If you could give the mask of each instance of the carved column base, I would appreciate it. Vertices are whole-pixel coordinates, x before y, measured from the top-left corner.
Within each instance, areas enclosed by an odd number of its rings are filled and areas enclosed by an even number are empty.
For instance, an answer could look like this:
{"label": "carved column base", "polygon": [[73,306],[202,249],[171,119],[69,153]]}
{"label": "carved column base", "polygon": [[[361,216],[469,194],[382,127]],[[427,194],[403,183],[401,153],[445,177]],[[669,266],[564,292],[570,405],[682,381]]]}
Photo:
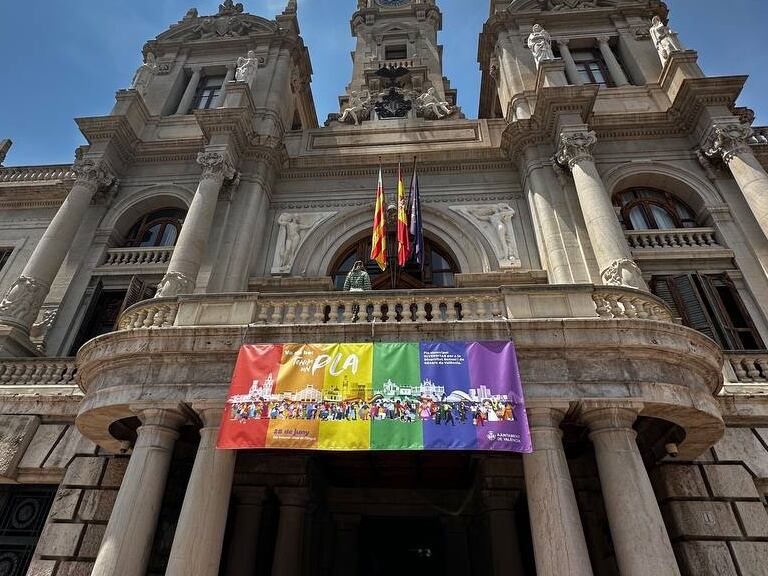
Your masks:
{"label": "carved column base", "polygon": [[0,303],[0,323],[15,327],[28,334],[31,327],[38,314],[44,300],[49,291],[50,286],[38,280],[21,275],[12,285]]}
{"label": "carved column base", "polygon": [[174,297],[180,294],[192,294],[196,285],[193,280],[180,272],[168,272],[164,277],[160,283],[155,297],[159,298],[168,297]]}
{"label": "carved column base", "polygon": [[634,261],[629,259],[617,259],[610,264],[607,268],[602,271],[601,276],[603,284],[617,286],[624,286],[641,289],[646,289],[646,284],[642,277],[642,273],[640,269]]}

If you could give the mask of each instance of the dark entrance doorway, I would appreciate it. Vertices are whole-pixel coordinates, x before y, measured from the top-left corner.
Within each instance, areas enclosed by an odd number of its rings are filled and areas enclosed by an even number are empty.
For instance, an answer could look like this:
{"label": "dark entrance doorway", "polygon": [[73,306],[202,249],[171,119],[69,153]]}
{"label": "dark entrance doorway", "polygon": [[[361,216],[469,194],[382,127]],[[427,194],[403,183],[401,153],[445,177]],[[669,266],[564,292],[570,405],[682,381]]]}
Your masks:
{"label": "dark entrance doorway", "polygon": [[446,563],[444,541],[444,532],[441,522],[436,518],[366,518],[361,522],[358,561],[358,575],[365,576],[436,576],[445,573]]}

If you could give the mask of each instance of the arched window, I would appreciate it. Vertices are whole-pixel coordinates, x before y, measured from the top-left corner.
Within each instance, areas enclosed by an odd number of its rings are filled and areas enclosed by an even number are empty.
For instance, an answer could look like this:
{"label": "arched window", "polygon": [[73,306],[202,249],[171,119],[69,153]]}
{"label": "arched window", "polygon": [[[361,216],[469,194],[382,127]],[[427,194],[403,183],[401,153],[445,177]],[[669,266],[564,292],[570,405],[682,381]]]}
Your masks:
{"label": "arched window", "polygon": [[338,290],[343,288],[345,278],[357,260],[363,261],[372,281],[373,288],[382,290],[391,289],[402,289],[448,287],[454,287],[454,275],[460,271],[449,251],[435,240],[425,236],[425,261],[423,270],[412,258],[404,268],[396,267],[396,236],[391,232],[388,236],[388,247],[389,257],[387,270],[382,272],[375,261],[370,259],[371,247],[371,238],[369,234],[346,247],[336,259],[331,268],[331,275]]}
{"label": "arched window", "polygon": [[640,230],[694,228],[697,224],[693,212],[689,207],[669,193],[653,189],[643,188],[635,188],[615,194],[613,201],[622,225],[626,230]]}
{"label": "arched window", "polygon": [[186,215],[186,211],[176,208],[166,208],[147,214],[134,224],[128,234],[125,247],[153,247],[174,246],[176,242]]}

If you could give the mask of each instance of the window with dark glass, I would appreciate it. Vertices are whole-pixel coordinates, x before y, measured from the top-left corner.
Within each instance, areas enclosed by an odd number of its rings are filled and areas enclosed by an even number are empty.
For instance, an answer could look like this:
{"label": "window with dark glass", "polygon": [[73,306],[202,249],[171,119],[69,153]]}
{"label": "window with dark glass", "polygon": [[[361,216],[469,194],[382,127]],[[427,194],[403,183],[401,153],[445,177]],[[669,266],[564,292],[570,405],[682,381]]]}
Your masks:
{"label": "window with dark glass", "polygon": [[0,271],[4,268],[13,252],[13,248],[0,248]]}
{"label": "window with dark glass", "polygon": [[385,46],[385,60],[402,60],[408,57],[406,45],[392,45],[390,46]]}
{"label": "window with dark glass", "polygon": [[199,85],[192,104],[192,110],[201,110],[213,108],[217,106],[220,93],[224,83],[225,76],[210,76],[202,79]]}
{"label": "window with dark glass", "polygon": [[685,274],[684,275],[654,276],[650,286],[652,292],[664,300],[672,310],[673,314],[681,318],[684,324],[701,332],[718,342],[724,350],[764,350],[765,346],[752,321],[737,290],[726,274],[713,275]]}
{"label": "window with dark glass", "polygon": [[582,82],[586,84],[594,84],[611,87],[615,85],[601,54],[597,49],[590,50],[573,50],[571,53]]}
{"label": "window with dark glass", "polygon": [[653,189],[637,188],[621,192],[615,195],[613,201],[623,228],[629,230],[640,230],[693,228],[697,226],[694,213],[688,206],[667,192]]}
{"label": "window with dark glass", "polygon": [[388,238],[388,269],[382,272],[375,261],[370,259],[371,247],[371,240],[369,236],[348,247],[333,265],[331,274],[337,289],[342,289],[347,275],[357,260],[363,261],[372,281],[373,289],[399,289],[445,287],[455,286],[454,276],[459,271],[455,262],[446,249],[433,240],[425,237],[425,260],[423,268],[412,259],[403,268],[396,266],[396,250],[397,242],[395,233],[389,233]]}
{"label": "window with dark glass", "polygon": [[5,576],[25,576],[30,564],[38,541],[56,492],[56,486],[0,486],[0,575]]}
{"label": "window with dark glass", "polygon": [[126,240],[125,247],[153,247],[174,246],[180,232],[186,213],[183,209],[168,208],[153,212],[144,216],[131,227]]}

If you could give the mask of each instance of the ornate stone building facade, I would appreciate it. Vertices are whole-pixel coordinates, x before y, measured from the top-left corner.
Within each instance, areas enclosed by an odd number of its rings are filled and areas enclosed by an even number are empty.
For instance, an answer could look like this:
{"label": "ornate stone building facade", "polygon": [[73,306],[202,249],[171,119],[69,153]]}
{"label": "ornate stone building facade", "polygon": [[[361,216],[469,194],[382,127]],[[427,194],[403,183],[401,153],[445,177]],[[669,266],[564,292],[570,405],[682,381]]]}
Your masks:
{"label": "ornate stone building facade", "polygon": [[[294,0],[273,21],[252,14],[228,0],[210,17],[193,10],[144,47],[144,63],[109,115],[76,120],[87,141],[72,165],[0,168],[0,269],[3,293],[0,316],[0,574],[46,576],[258,576],[418,574],[555,576],[768,575],[768,174],[768,130],[751,127],[753,113],[734,104],[746,77],[707,77],[670,27],[660,0],[492,0],[478,50],[482,81],[479,119],[466,119],[442,70],[441,11],[435,0],[360,0],[350,22],[356,40],[353,75],[337,112],[319,127],[310,86],[311,60],[300,35]],[[511,339],[517,344],[535,451],[526,456],[427,453],[307,454],[215,451],[217,429],[237,350],[244,342],[445,340]],[[339,291],[355,259],[368,260],[376,173],[381,159],[386,178],[418,156],[427,265],[374,276],[372,292]]]}

